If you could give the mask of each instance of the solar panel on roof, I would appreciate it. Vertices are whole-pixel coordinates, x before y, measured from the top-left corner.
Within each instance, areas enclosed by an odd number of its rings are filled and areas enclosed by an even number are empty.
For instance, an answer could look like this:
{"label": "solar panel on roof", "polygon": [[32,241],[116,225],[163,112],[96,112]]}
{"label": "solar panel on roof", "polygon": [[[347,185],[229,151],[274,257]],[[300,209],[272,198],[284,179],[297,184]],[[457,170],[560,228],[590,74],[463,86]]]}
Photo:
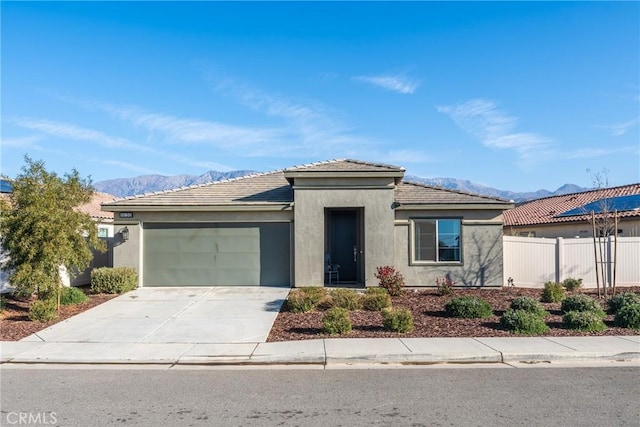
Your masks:
{"label": "solar panel on roof", "polygon": [[597,214],[605,212],[613,212],[617,210],[619,212],[629,211],[637,209],[640,209],[640,194],[620,196],[602,199],[588,203],[582,206],[566,211],[554,216],[557,217],[563,217],[583,215],[591,213],[592,211]]}
{"label": "solar panel on roof", "polygon": [[6,180],[2,179],[1,181],[0,179],[0,192],[3,193],[11,193],[12,191],[12,186],[10,182]]}

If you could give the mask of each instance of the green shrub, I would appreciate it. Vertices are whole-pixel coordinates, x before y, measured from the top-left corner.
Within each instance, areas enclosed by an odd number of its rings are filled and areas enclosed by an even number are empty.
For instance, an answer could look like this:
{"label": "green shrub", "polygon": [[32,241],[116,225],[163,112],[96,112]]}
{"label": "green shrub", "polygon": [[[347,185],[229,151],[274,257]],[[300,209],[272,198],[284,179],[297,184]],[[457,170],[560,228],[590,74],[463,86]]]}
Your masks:
{"label": "green shrub", "polygon": [[632,302],[624,305],[618,310],[615,316],[615,322],[616,326],[627,328],[636,329],[640,329],[640,302]]}
{"label": "green shrub", "polygon": [[493,316],[492,306],[487,302],[475,296],[463,296],[461,297],[455,297],[445,304],[445,314],[450,317],[471,318],[483,318]]}
{"label": "green shrub", "polygon": [[619,309],[623,306],[632,303],[640,304],[640,294],[630,292],[626,292],[613,296],[607,301],[608,305],[608,310],[610,314],[616,314]]}
{"label": "green shrub", "polygon": [[330,294],[326,294],[321,298],[315,306],[316,309],[323,311],[325,311],[334,307],[335,305],[334,301]]}
{"label": "green shrub", "polygon": [[575,291],[582,287],[582,279],[566,278],[562,283],[563,286],[566,290],[571,291]]}
{"label": "green shrub", "polygon": [[592,311],[569,311],[564,314],[563,319],[564,324],[569,328],[587,332],[596,332],[605,330],[606,326],[603,321],[604,312],[600,313]]}
{"label": "green shrub", "polygon": [[335,307],[326,311],[322,319],[324,332],[330,334],[348,334],[352,329],[352,324],[349,315],[349,311],[343,308]]}
{"label": "green shrub", "polygon": [[455,282],[448,277],[441,277],[436,279],[436,283],[438,294],[442,296],[449,296],[455,294],[454,288]]}
{"label": "green shrub", "polygon": [[47,299],[45,300],[37,300],[31,303],[29,310],[28,316],[30,320],[35,321],[46,322],[57,318],[56,300],[52,299]]}
{"label": "green shrub", "polygon": [[500,320],[500,324],[508,330],[518,334],[542,334],[548,331],[549,327],[545,323],[542,317],[535,312],[521,309],[515,309],[511,308],[506,310]]}
{"label": "green shrub", "polygon": [[297,288],[290,291],[286,304],[288,310],[295,313],[303,312],[307,312],[314,309],[323,298],[327,296],[327,289],[320,287],[304,287],[302,288]]}
{"label": "green shrub", "polygon": [[383,326],[385,330],[403,333],[413,331],[413,317],[411,311],[405,308],[394,308],[390,307],[382,310],[383,322]]}
{"label": "green shrub", "polygon": [[534,314],[539,317],[543,317],[549,314],[547,311],[545,311],[540,302],[532,298],[524,296],[515,298],[510,305],[511,310],[518,311],[523,310]]}
{"label": "green shrub", "polygon": [[362,304],[364,309],[372,311],[379,311],[385,308],[390,307],[392,303],[391,298],[387,291],[382,288],[368,288],[365,293],[362,297]]}
{"label": "green shrub", "polygon": [[602,308],[598,301],[591,297],[587,295],[581,294],[577,294],[569,297],[562,301],[561,308],[561,312],[566,313],[572,311],[576,311],[585,312],[589,311],[604,315]]}
{"label": "green shrub", "polygon": [[3,294],[0,294],[0,312],[1,314],[4,310],[6,304],[6,300],[3,296]]}
{"label": "green shrub", "polygon": [[379,286],[387,290],[391,296],[398,296],[402,294],[402,290],[404,286],[404,278],[401,273],[391,266],[384,266],[378,267],[375,276],[379,280]]}
{"label": "green shrub", "polygon": [[546,282],[542,294],[541,301],[545,303],[556,303],[560,302],[564,299],[565,295],[565,291],[561,284],[553,282]]}
{"label": "green shrub", "polygon": [[88,301],[89,299],[84,292],[77,288],[73,287],[65,287],[61,289],[60,300],[60,305],[68,305],[82,303]]}
{"label": "green shrub", "polygon": [[137,288],[138,277],[135,269],[128,267],[119,267],[115,268],[101,267],[103,268],[94,269],[91,274],[91,284],[90,289],[92,293],[103,293],[112,294],[116,293],[121,294],[133,290]]}
{"label": "green shrub", "polygon": [[362,304],[361,295],[355,291],[350,289],[333,289],[330,294],[333,300],[334,307],[343,308],[349,310],[358,310],[362,308]]}

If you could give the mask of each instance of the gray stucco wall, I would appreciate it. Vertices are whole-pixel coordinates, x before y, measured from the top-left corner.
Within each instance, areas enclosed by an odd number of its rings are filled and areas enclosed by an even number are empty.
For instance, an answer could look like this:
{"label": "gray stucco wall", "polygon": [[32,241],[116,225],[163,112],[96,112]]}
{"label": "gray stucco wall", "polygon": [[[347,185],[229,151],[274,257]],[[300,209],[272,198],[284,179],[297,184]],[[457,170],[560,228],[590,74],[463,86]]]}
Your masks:
{"label": "gray stucco wall", "polygon": [[[407,286],[435,286],[437,278],[448,276],[459,286],[482,287],[501,287],[503,283],[502,229],[500,211],[449,211],[399,211],[398,216],[402,219],[396,220],[395,231],[395,259],[394,264],[404,276]],[[462,239],[462,263],[455,263],[419,265],[411,265],[410,226],[409,218],[418,218],[421,217],[462,217],[461,235]]]}
{"label": "gray stucco wall", "polygon": [[314,286],[321,286],[324,282],[325,220],[325,208],[364,208],[364,267],[365,285],[370,286],[377,286],[377,281],[374,276],[376,266],[391,265],[394,260],[394,213],[392,207],[394,193],[391,179],[376,183],[386,185],[375,188],[359,188],[339,189],[340,181],[332,181],[337,187],[329,188],[307,188],[297,186],[305,180],[296,177],[295,202],[294,243],[295,263],[295,287]]}

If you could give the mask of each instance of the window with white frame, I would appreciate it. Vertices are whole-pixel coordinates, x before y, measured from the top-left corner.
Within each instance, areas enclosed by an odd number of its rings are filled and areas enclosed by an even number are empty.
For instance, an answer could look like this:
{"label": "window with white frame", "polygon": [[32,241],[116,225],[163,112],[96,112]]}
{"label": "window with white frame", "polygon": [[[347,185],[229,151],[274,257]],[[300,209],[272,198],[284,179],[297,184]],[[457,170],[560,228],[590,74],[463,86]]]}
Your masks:
{"label": "window with white frame", "polygon": [[443,219],[413,219],[412,224],[413,232],[412,261],[417,263],[424,262],[461,262],[461,221],[459,218]]}

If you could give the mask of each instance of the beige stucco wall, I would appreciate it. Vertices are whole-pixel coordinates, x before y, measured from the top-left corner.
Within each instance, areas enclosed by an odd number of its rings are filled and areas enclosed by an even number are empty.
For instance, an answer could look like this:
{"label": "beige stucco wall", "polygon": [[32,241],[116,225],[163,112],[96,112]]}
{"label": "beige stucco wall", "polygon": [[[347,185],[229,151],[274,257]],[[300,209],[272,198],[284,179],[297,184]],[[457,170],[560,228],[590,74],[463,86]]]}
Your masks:
{"label": "beige stucco wall", "polygon": [[[404,276],[407,286],[435,286],[437,278],[448,276],[459,286],[486,287],[500,287],[504,284],[502,279],[503,271],[502,238],[501,212],[493,210],[481,211],[464,210],[458,211],[450,210],[448,211],[397,211],[397,218],[395,228],[395,255],[394,264]],[[462,263],[436,263],[425,265],[411,265],[410,218],[419,218],[429,217],[438,218],[455,217],[462,218],[461,236],[462,240]]]}
{"label": "beige stucco wall", "polygon": [[[503,231],[505,236],[516,236],[535,237],[554,238],[558,237],[569,238],[591,238],[593,235],[591,223],[585,221],[580,223],[566,223],[551,225],[529,226],[505,227]],[[640,219],[619,219],[618,229],[623,231],[617,235],[620,237],[636,237],[640,236]]]}
{"label": "beige stucco wall", "polygon": [[340,184],[353,185],[353,181],[332,180],[333,188],[308,188],[304,179],[295,178],[295,215],[294,228],[295,278],[294,283],[296,287],[313,286],[321,286],[324,282],[325,220],[325,208],[364,208],[364,273],[366,286],[377,286],[377,281],[374,276],[376,266],[392,264],[394,259],[394,213],[392,207],[394,199],[393,179],[387,179],[377,183],[379,188],[358,188],[340,189]]}

